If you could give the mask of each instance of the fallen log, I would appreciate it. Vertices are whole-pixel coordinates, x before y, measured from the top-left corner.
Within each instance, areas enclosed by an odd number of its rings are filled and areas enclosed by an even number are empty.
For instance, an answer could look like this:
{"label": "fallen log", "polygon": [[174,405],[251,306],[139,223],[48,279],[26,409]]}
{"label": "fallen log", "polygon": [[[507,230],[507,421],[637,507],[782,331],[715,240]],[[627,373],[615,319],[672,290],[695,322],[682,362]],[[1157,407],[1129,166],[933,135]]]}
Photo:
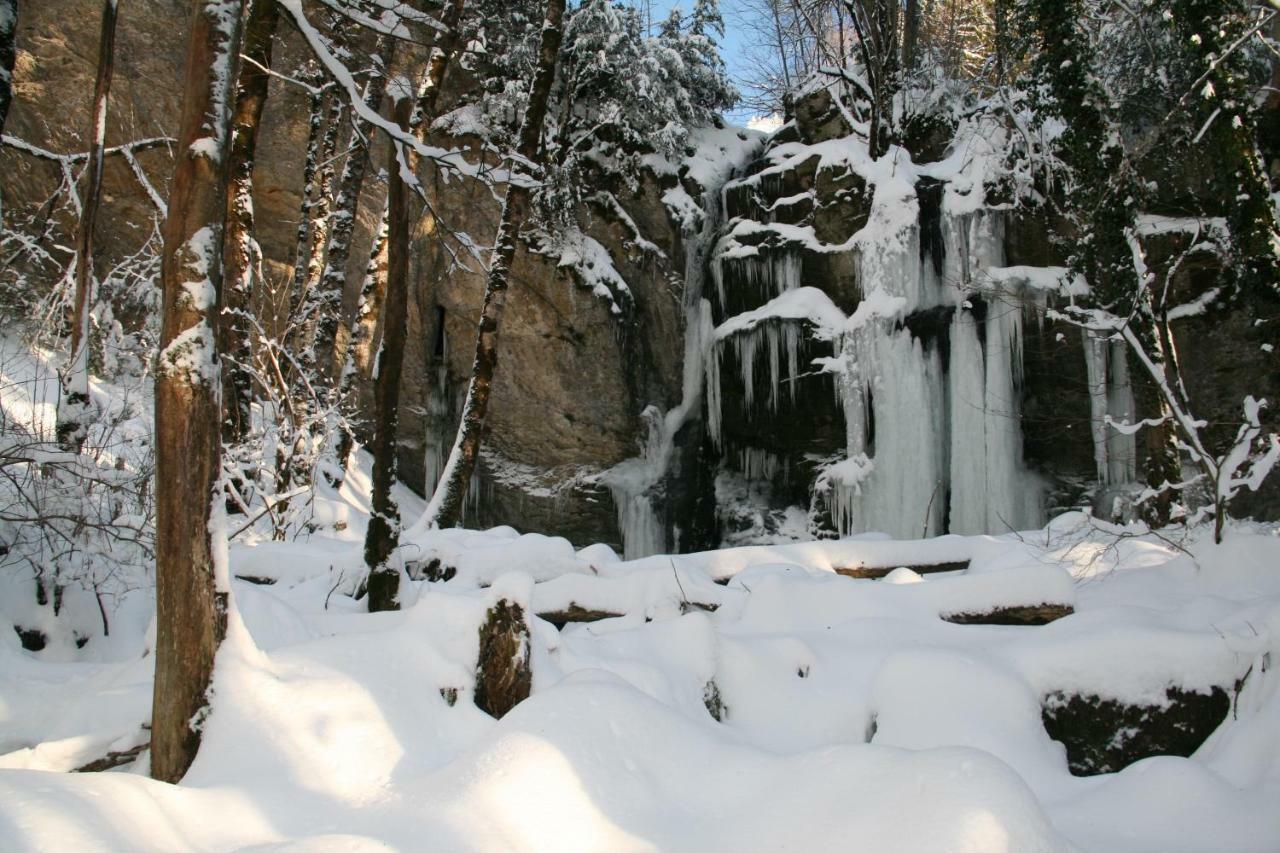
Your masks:
{"label": "fallen log", "polygon": [[[568,623],[578,623],[593,622],[611,618],[617,618],[627,615],[626,613],[594,609],[582,606],[572,601],[568,607],[560,610],[537,612],[538,617],[553,624],[558,630],[562,630]],[[720,605],[697,602],[683,602],[680,609],[682,614],[694,611],[714,612]]]}
{"label": "fallen log", "polygon": [[[967,570],[969,566],[969,560],[913,565],[872,566],[861,564],[854,566],[834,567],[832,571],[843,576],[858,579],[881,579],[896,569],[901,567],[906,568],[919,574],[926,574]],[[714,579],[714,583],[721,586],[727,586],[732,579],[733,575]]]}
{"label": "fallen log", "polygon": [[86,772],[100,772],[129,764],[136,760],[139,754],[150,746],[150,740],[125,750],[111,751],[104,756],[74,769],[73,772],[81,773]]}
{"label": "fallen log", "polygon": [[577,622],[591,622],[624,616],[624,613],[615,612],[585,608],[572,601],[566,609],[537,613],[538,617],[550,622],[558,629],[562,630],[568,623]]}
{"label": "fallen log", "polygon": [[1015,605],[994,607],[988,611],[945,613],[940,616],[944,621],[965,625],[1038,626],[1047,624],[1072,614],[1074,610],[1073,605],[1046,603],[1031,605]]}
{"label": "fallen log", "polygon": [[[877,579],[882,578],[901,566],[876,566],[859,565],[846,567],[835,567],[834,572],[847,577],[858,579]],[[969,560],[904,566],[918,574],[926,574],[967,570],[969,566]]]}

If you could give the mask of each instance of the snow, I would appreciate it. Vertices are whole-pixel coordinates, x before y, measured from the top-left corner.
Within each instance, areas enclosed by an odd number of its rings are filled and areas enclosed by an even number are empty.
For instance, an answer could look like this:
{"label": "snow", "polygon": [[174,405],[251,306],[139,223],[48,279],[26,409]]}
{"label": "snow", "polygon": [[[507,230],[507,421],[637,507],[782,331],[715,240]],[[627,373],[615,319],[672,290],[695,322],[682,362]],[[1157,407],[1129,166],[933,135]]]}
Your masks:
{"label": "snow", "polygon": [[[6,850],[693,850],[1061,851],[1280,850],[1280,692],[1280,525],[1230,524],[1220,546],[1202,526],[1154,533],[1075,512],[1043,523],[1039,483],[1022,465],[1018,406],[1024,313],[1050,295],[1082,292],[1060,267],[1004,266],[1001,212],[986,207],[982,189],[1001,150],[989,127],[966,126],[943,162],[917,166],[898,148],[876,162],[850,144],[775,145],[766,169],[744,181],[768,181],[817,154],[822,167],[853,169],[874,192],[869,224],[840,247],[818,244],[811,229],[777,223],[721,222],[722,186],[762,149],[759,135],[728,128],[696,131],[682,163],[651,157],[654,172],[681,178],[664,198],[686,236],[684,376],[679,404],[643,410],[648,432],[638,454],[605,472],[577,471],[571,482],[610,488],[624,548],[511,529],[407,529],[395,561],[405,569],[399,612],[369,614],[356,594],[369,506],[370,458],[358,452],[339,489],[316,483],[309,532],[281,542],[253,523],[217,554],[218,587],[232,591],[227,638],[219,652],[200,754],[180,786],[147,779],[147,753],[113,773],[68,772],[148,740],[155,639],[151,579],[140,557],[110,598],[111,636],[96,627],[91,591],[72,588],[60,616],[34,603],[31,574],[0,563],[0,620],[12,627],[62,627],[45,650],[31,653],[0,623],[0,837]],[[842,537],[807,542],[804,512],[786,523],[792,542],[677,555],[680,519],[669,519],[663,490],[679,430],[705,412],[713,441],[721,433],[721,361],[731,352],[751,410],[786,411],[802,374],[833,373],[848,429],[845,454],[815,463]],[[1233,710],[1192,757],[1150,756],[1116,773],[1077,778],[1040,718],[1057,692],[1161,706],[1169,688],[1229,691]],[[1090,331],[1085,337],[1097,467],[1104,488],[1135,480],[1134,405],[1123,341]],[[479,626],[499,599],[520,603],[529,621],[533,694],[499,722],[473,706]],[[2,417],[39,437],[52,432],[57,377],[0,337]],[[861,299],[849,315],[804,277],[798,250],[858,252]],[[597,242],[575,231],[558,253],[603,299],[627,293]],[[941,272],[921,250],[918,179],[943,179]],[[1046,604],[1075,611],[1045,626],[954,624],[947,617]],[[170,345],[160,363],[199,374],[212,332],[200,323]],[[791,461],[762,448],[732,448],[735,471],[750,481],[783,476]],[[1247,470],[1241,452],[1223,462],[1228,487],[1253,487],[1280,457],[1276,442]],[[739,285],[761,290],[760,307],[715,322],[712,299]],[[186,296],[198,308],[212,299],[200,262],[208,235],[194,237]],[[132,430],[148,417],[123,411],[121,389],[94,384],[94,402]],[[946,336],[919,335],[905,320],[926,309],[943,318]],[[1143,234],[1198,233],[1200,224],[1146,217]],[[534,470],[506,464],[498,474],[553,498]],[[604,617],[556,628],[546,617],[575,608]],[[423,512],[423,500],[398,487],[394,499],[407,518]],[[1241,436],[1252,441],[1262,402],[1248,398]],[[220,509],[209,530],[217,543],[237,524]],[[833,355],[802,364],[805,343],[829,344]],[[313,42],[298,0],[281,0]],[[880,581],[846,576],[866,568],[886,573]]]}
{"label": "snow", "polygon": [[[0,835],[12,850],[416,849],[425,837],[438,850],[619,850],[842,849],[852,836],[878,850],[1273,850],[1280,841],[1280,820],[1269,805],[1280,792],[1280,687],[1262,657],[1280,651],[1280,529],[1236,527],[1217,548],[1196,531],[1177,549],[1154,536],[1115,537],[1116,530],[1077,513],[1025,537],[943,537],[912,542],[869,537],[621,561],[603,545],[575,551],[565,541],[510,531],[432,531],[410,547],[431,547],[460,570],[447,584],[409,581],[402,612],[370,614],[340,593],[326,599],[337,571],[313,559],[327,551],[337,563],[348,543],[340,538],[234,547],[230,558],[236,574],[278,566],[274,586],[233,582],[239,614],[219,655],[201,754],[180,786],[145,779],[145,759],[119,772],[67,774],[82,762],[141,743],[151,699],[145,620],[130,622],[131,649],[113,660],[55,663],[0,641]],[[1253,666],[1235,712],[1193,758],[1148,758],[1116,774],[1075,778],[1039,721],[1042,696],[1053,690],[1080,690],[1130,701],[1159,701],[1166,686],[1230,685]],[[534,695],[498,722],[471,705],[478,624],[498,597],[523,603],[534,613],[576,605],[620,613],[620,618],[555,628],[533,619]],[[951,626],[942,614],[1048,602],[1073,605],[1078,612],[1045,627]],[[969,559],[968,571],[926,575],[901,567],[883,581],[851,580],[831,571],[846,565],[917,566]],[[702,706],[707,684],[714,682],[724,708],[719,723]]]}
{"label": "snow", "polygon": [[[609,547],[507,528],[410,531],[399,557],[411,567],[434,559],[454,571],[447,582],[405,579],[400,612],[370,614],[352,597],[369,502],[369,457],[360,453],[339,490],[320,484],[314,500],[315,534],[283,543],[251,528],[225,554],[234,604],[216,666],[200,755],[180,786],[147,779],[147,754],[111,773],[68,773],[95,759],[145,744],[152,697],[153,595],[143,567],[111,603],[111,635],[29,653],[8,628],[0,632],[0,834],[6,850],[396,850],[530,850],[836,850],[858,843],[882,851],[1272,851],[1280,842],[1280,687],[1271,662],[1280,651],[1280,527],[1236,524],[1218,547],[1204,528],[1157,536],[1074,513],[1024,533],[897,540],[879,534],[623,560]],[[1229,689],[1247,674],[1231,715],[1192,758],[1152,757],[1113,774],[1076,778],[1040,722],[1040,707],[1054,691],[1081,692],[1129,702],[1162,703],[1167,687]],[[500,597],[522,604],[529,616],[533,695],[498,722],[473,705],[479,624]],[[2,397],[5,415],[51,431],[56,377],[6,343]],[[1074,607],[1075,613],[1040,628],[951,624],[944,616],[1042,604]],[[47,611],[32,602],[29,576],[5,569],[0,610],[10,625]],[[538,616],[574,607],[615,615],[558,629]],[[97,619],[69,594],[61,620],[77,632]],[[760,451],[744,457],[742,468],[766,475],[778,461]],[[870,567],[889,571],[883,580],[854,580],[838,570]],[[828,472],[845,482],[861,477],[852,458]],[[407,513],[420,511],[422,500],[400,490],[395,497]],[[96,384],[105,411],[124,394]]]}
{"label": "snow", "polygon": [[629,305],[631,300],[630,288],[617,270],[607,250],[596,240],[575,227],[566,227],[557,231],[548,241],[547,250],[558,258],[557,267],[571,270],[578,284],[609,305],[613,315],[622,315],[624,305]]}
{"label": "snow", "polygon": [[807,320],[819,330],[837,330],[844,324],[845,316],[823,291],[811,286],[785,290],[760,308],[736,315],[715,329],[715,341],[721,341],[734,335],[749,331],[770,320]]}

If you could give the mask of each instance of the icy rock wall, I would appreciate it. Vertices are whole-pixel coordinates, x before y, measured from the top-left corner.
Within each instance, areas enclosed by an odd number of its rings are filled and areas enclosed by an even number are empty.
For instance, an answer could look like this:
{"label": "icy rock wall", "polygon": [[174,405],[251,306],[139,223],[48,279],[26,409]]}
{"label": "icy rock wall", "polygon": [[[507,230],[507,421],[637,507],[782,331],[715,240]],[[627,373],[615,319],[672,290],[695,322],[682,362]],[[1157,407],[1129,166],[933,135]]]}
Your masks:
{"label": "icy rock wall", "polygon": [[[850,174],[860,169],[876,193],[864,227],[841,246],[820,243],[799,223],[775,224],[769,186],[805,191],[804,180],[779,181],[771,169],[730,185],[724,192],[732,210],[757,217],[755,223],[732,219],[710,258],[718,325],[706,357],[706,425],[723,467],[750,482],[777,481],[780,467],[808,470],[811,533],[882,531],[900,537],[1019,530],[1042,523],[1040,484],[1023,463],[1020,406],[1024,314],[1039,304],[1034,292],[990,271],[1004,268],[1004,237],[1001,216],[978,205],[948,205],[946,182],[917,173],[908,159],[900,172],[880,173],[851,159]],[[839,445],[820,447],[786,435],[804,433],[814,407],[814,375],[834,375],[825,405],[839,410],[844,426]],[[813,207],[821,210],[821,166],[809,188]],[[862,295],[855,305],[834,304],[852,289]],[[852,265],[825,260],[837,254],[852,258]],[[814,270],[849,270],[824,277]]]}
{"label": "icy rock wall", "polygon": [[665,498],[665,482],[670,472],[678,432],[700,411],[702,405],[704,365],[712,326],[710,302],[703,296],[708,249],[721,223],[719,191],[718,186],[704,193],[701,219],[684,231],[685,270],[682,306],[685,316],[685,336],[681,403],[666,413],[654,406],[648,406],[642,414],[646,427],[646,441],[641,455],[615,466],[605,473],[602,481],[609,489],[617,511],[624,558],[629,560],[679,550],[679,528],[666,522],[657,505]]}

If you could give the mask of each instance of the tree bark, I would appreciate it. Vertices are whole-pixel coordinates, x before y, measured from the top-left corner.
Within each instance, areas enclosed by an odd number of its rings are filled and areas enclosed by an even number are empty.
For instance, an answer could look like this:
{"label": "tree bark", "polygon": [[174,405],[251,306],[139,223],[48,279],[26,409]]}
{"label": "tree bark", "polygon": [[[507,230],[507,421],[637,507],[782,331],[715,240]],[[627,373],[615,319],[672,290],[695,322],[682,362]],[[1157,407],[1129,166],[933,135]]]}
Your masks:
{"label": "tree bark", "polygon": [[[346,271],[361,193],[371,157],[371,148],[367,144],[349,154],[340,179],[327,246],[324,253],[324,267],[320,275],[316,300],[319,312],[313,343],[316,364],[333,387],[338,387],[351,335],[341,320],[341,307],[347,279]],[[395,40],[387,35],[378,39],[372,70],[366,83],[365,103],[374,111],[380,111],[387,83],[387,73],[394,56]],[[366,121],[359,121],[352,139],[368,139],[373,127]]]}
{"label": "tree bark", "polygon": [[[373,455],[371,513],[365,541],[365,561],[369,570],[368,603],[370,612],[399,609],[399,569],[389,563],[399,540],[399,513],[390,491],[396,480],[399,393],[406,333],[409,224],[406,186],[402,176],[400,158],[408,157],[394,140],[388,140],[388,260],[384,326],[375,387],[375,424],[370,449]],[[400,93],[393,116],[398,126],[408,129],[412,103],[407,93]]]}
{"label": "tree bark", "polygon": [[531,198],[531,171],[542,161],[540,141],[561,41],[564,0],[547,0],[536,74],[531,86],[529,100],[521,127],[516,159],[512,160],[512,172],[490,261],[471,377],[457,436],[439,484],[418,527],[453,527],[460,522],[467,489],[475,468],[482,439],[483,426],[497,363],[497,335],[505,303],[511,264],[514,258],[519,230],[525,219]]}
{"label": "tree bark", "polygon": [[58,408],[57,437],[59,444],[68,452],[79,452],[87,433],[91,409],[89,393],[89,325],[93,294],[93,234],[100,201],[104,153],[105,127],[110,89],[114,68],[114,43],[117,14],[117,0],[103,0],[96,83],[93,96],[86,192],[78,225],[73,312],[68,360],[62,379],[62,397]]}
{"label": "tree bark", "polygon": [[920,15],[919,0],[906,0],[904,14],[902,57],[902,67],[905,72],[909,73],[914,70],[918,58],[917,51],[920,23]]}
{"label": "tree bark", "polygon": [[502,597],[487,611],[485,620],[479,630],[479,650],[477,662],[474,702],[478,708],[499,719],[530,695],[532,682],[530,655],[530,632],[523,607]]}
{"label": "tree bark", "polygon": [[385,300],[388,259],[388,210],[384,201],[378,232],[371,249],[362,286],[348,352],[344,360],[344,383],[356,379],[371,379],[379,334],[379,324],[383,315],[382,305]]}
{"label": "tree bark", "polygon": [[261,253],[254,235],[253,174],[260,121],[268,92],[274,37],[279,15],[276,0],[253,0],[245,27],[242,53],[249,59],[241,67],[233,116],[224,247],[225,314],[222,325],[223,351],[231,357],[224,389],[224,434],[229,443],[239,443],[247,435],[253,391],[251,364],[252,359],[250,318],[255,280],[260,278]]}
{"label": "tree bark", "polygon": [[215,554],[214,537],[226,536],[214,527],[215,487],[220,471],[220,368],[217,350],[222,278],[222,235],[226,204],[229,114],[239,54],[244,0],[195,0],[190,30],[178,151],[165,225],[162,264],[163,317],[155,385],[156,449],[156,543],[157,631],[152,719],[151,776],[162,781],[179,782],[194,759],[200,743],[200,721],[206,713],[215,655],[225,633],[229,586],[226,565]]}
{"label": "tree bark", "polygon": [[[362,382],[369,377],[374,352],[373,343],[376,336],[376,325],[386,289],[387,258],[387,208],[384,200],[380,223],[368,260],[352,328],[342,324],[338,343],[345,354],[338,387],[338,398],[347,416],[347,428],[340,433],[336,450],[336,465],[344,472],[356,438],[365,441],[367,436],[360,413],[364,407],[359,404],[359,391]],[[346,344],[342,340],[342,330],[346,330]]]}
{"label": "tree bark", "polygon": [[[1155,494],[1141,505],[1141,516],[1151,527],[1164,527],[1170,523],[1175,500],[1178,495],[1176,485],[1182,480],[1181,461],[1174,421],[1169,403],[1164,400],[1159,388],[1152,387],[1151,393],[1156,409],[1147,416],[1160,421],[1144,429],[1143,444],[1142,474],[1145,484]],[[1149,315],[1141,325],[1135,325],[1135,333],[1141,341],[1150,361],[1172,380],[1176,362],[1169,358],[1168,348],[1173,340],[1167,335],[1167,325]],[[1145,376],[1146,371],[1136,371],[1137,375]]]}
{"label": "tree bark", "polygon": [[3,130],[12,98],[12,75],[16,58],[16,48],[15,39],[18,13],[17,0],[0,0],[0,134]]}
{"label": "tree bark", "polygon": [[[324,132],[320,139],[305,211],[308,229],[305,241],[300,243],[295,278],[295,292],[300,311],[292,340],[300,362],[310,380],[317,376],[317,368],[324,369],[328,365],[318,361],[314,346],[317,328],[324,305],[321,285],[332,218],[336,158],[346,104],[341,86],[334,86],[327,97],[327,114],[324,120]],[[330,16],[332,47],[340,55],[345,51],[346,39],[345,17],[335,14]]]}
{"label": "tree bark", "polygon": [[312,233],[312,219],[311,212],[317,198],[316,175],[321,156],[323,117],[325,113],[325,94],[320,88],[323,78],[318,70],[303,76],[304,81],[316,87],[309,98],[308,139],[304,157],[304,164],[302,197],[297,228],[293,275],[289,295],[289,304],[292,315],[300,311],[303,304]]}

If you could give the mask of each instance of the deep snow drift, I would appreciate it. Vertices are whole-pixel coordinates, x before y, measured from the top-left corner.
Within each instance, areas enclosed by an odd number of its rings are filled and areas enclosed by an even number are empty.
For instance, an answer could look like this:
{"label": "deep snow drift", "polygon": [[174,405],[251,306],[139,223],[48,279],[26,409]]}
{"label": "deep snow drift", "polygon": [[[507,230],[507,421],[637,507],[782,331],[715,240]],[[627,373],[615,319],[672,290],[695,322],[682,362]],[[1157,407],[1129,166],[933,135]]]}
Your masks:
{"label": "deep snow drift", "polygon": [[[1276,850],[1280,844],[1280,691],[1270,661],[1280,649],[1280,541],[1275,530],[1236,529],[1222,547],[1188,538],[1185,554],[1161,541],[1069,516],[1024,537],[950,537],[907,543],[872,537],[621,561],[605,546],[575,551],[565,540],[499,530],[428,533],[412,545],[458,570],[448,583],[409,582],[402,613],[371,615],[342,592],[359,564],[359,506],[330,494],[317,512],[350,522],[340,537],[232,547],[233,570],[274,584],[235,583],[237,615],[218,661],[213,706],[199,758],[181,787],[145,779],[145,758],[115,773],[62,772],[144,741],[151,687],[145,608],[127,598],[112,634],[112,660],[94,659],[92,640],[74,661],[22,651],[10,632],[0,645],[0,793],[0,838],[5,849],[701,850]],[[1159,702],[1168,684],[1193,689],[1232,683],[1253,668],[1229,718],[1192,759],[1152,757],[1115,774],[1075,778],[1040,723],[1040,699],[1049,690],[1077,690],[1135,702]],[[534,618],[534,695],[500,722],[470,704],[478,625],[498,595],[545,613],[575,604],[624,616],[558,630]],[[1046,601],[1075,605],[1075,614],[1043,627],[957,626],[939,615]],[[967,571],[924,575],[901,567],[880,581],[843,578],[833,568],[921,565],[966,560]],[[707,711],[713,684],[721,722]]]}

